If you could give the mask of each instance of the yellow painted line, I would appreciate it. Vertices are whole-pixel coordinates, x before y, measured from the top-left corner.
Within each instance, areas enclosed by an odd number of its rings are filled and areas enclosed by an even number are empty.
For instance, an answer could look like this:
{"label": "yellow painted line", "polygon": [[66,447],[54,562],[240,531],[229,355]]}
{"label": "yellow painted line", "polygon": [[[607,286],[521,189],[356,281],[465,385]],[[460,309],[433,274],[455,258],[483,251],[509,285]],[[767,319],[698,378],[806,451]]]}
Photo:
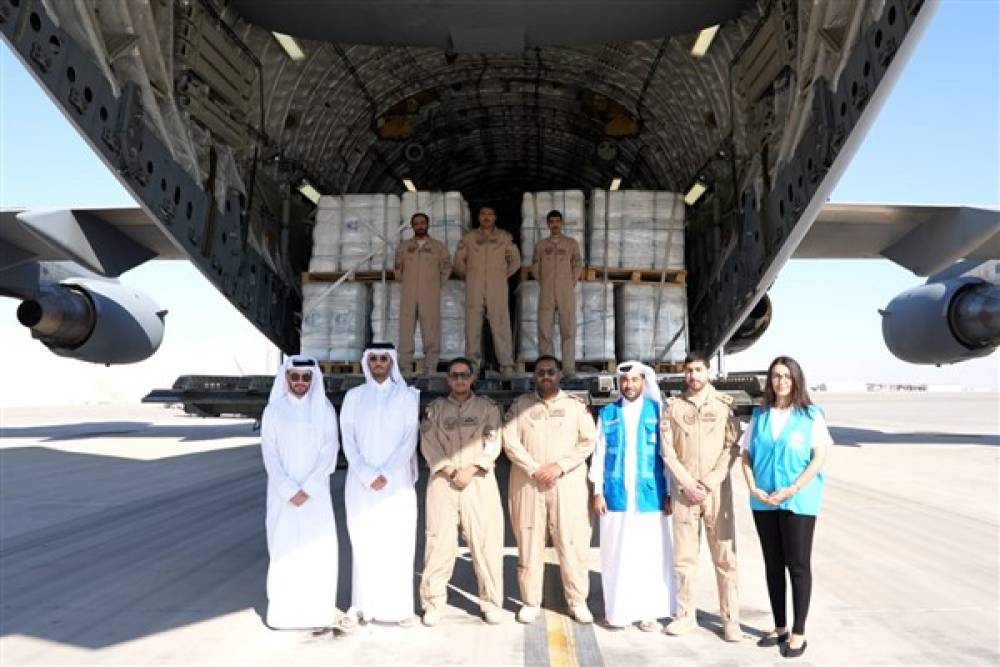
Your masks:
{"label": "yellow painted line", "polygon": [[574,639],[570,620],[565,616],[549,610],[544,610],[550,667],[579,667]]}

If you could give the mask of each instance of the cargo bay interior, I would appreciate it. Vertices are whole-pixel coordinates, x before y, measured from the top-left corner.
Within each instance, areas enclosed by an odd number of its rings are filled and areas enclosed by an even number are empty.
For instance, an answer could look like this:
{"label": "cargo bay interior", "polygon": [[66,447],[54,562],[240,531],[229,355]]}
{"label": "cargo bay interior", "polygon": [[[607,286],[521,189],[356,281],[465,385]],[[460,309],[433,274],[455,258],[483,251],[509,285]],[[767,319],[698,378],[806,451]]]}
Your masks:
{"label": "cargo bay interior", "polygon": [[405,181],[422,191],[459,191],[471,204],[496,203],[501,224],[517,234],[522,193],[558,190],[646,190],[678,193],[688,200],[685,237],[690,346],[705,349],[746,345],[766,327],[769,268],[787,254],[800,215],[825,187],[824,178],[881,81],[922,4],[921,0],[872,0],[848,4],[837,0],[708,0],[698,3],[599,2],[363,3],[342,1],[269,3],[258,0],[157,0],[147,3],[108,3],[86,0],[75,3],[12,3],[1,27],[95,148],[222,293],[286,353],[299,350],[301,275],[310,261],[315,202],[319,194],[403,193]]}

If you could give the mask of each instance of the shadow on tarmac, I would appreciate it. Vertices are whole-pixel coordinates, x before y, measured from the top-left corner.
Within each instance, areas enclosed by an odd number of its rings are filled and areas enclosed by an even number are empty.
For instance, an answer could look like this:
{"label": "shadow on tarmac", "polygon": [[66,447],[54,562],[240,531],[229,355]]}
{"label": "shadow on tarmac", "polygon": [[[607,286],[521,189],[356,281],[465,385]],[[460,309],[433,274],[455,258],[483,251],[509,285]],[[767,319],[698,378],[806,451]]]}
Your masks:
{"label": "shadow on tarmac", "polygon": [[1000,438],[992,435],[919,432],[897,433],[888,433],[877,430],[861,428],[831,426],[829,429],[835,445],[860,447],[869,444],[914,445],[942,444],[947,445],[974,445],[1000,447]]}
{"label": "shadow on tarmac", "polygon": [[157,424],[141,421],[85,422],[70,424],[46,425],[41,426],[0,428],[0,439],[11,438],[29,438],[45,442],[72,441],[106,437],[155,439],[156,438],[175,439],[184,442],[212,440],[229,437],[256,437],[256,433],[252,428],[252,422],[244,420],[239,422],[183,425]]}
{"label": "shadow on tarmac", "polygon": [[[29,510],[34,503],[54,505],[62,518],[37,528],[0,536],[0,636],[23,635],[96,650],[246,609],[253,609],[263,622],[266,612],[265,582],[268,560],[264,526],[266,480],[257,444],[148,461],[66,452],[40,447],[16,447],[0,451],[0,471],[5,482],[0,501],[11,502],[2,513]],[[337,470],[331,481],[340,548],[338,608],[350,607],[351,552],[344,511],[344,470]],[[478,618],[477,585],[470,558],[459,556],[449,588],[448,604]],[[559,611],[567,609],[557,566],[546,565],[543,607]],[[413,583],[415,602],[423,563],[425,467],[418,482],[418,534]],[[519,609],[515,555],[504,556],[505,610]],[[497,470],[505,515],[505,548],[515,547],[506,500],[510,463],[501,455]],[[589,603],[596,617],[604,617],[599,573],[592,571]],[[205,426],[199,427],[217,432],[234,426]],[[99,508],[80,513],[81,507]]]}

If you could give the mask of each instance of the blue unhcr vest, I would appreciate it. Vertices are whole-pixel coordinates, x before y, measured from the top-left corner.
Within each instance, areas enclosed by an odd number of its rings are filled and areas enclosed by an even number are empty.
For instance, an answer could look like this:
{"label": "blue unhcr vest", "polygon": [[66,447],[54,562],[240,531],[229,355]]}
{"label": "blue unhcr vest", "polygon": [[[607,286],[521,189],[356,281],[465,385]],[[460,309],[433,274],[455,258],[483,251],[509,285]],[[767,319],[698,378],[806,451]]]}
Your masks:
{"label": "blue unhcr vest", "polygon": [[[641,411],[636,439],[637,447],[636,496],[637,510],[641,512],[662,511],[667,491],[662,459],[660,455],[659,406],[654,400],[645,398]],[[605,406],[600,413],[606,445],[604,468],[603,494],[609,511],[626,511],[628,498],[624,482],[624,465],[626,442],[621,404],[622,398],[618,401]]]}
{"label": "blue unhcr vest", "polygon": [[[812,433],[814,418],[822,413],[818,406],[812,405],[804,409],[793,409],[784,428],[777,439],[772,436],[771,421],[772,410],[766,408],[756,407],[753,412],[753,429],[749,444],[749,451],[755,480],[758,488],[768,493],[793,484],[810,463],[812,456]],[[819,510],[824,482],[823,472],[821,470],[807,485],[777,506],[768,505],[753,497],[750,499],[752,511],[788,510],[796,514],[816,516]]]}

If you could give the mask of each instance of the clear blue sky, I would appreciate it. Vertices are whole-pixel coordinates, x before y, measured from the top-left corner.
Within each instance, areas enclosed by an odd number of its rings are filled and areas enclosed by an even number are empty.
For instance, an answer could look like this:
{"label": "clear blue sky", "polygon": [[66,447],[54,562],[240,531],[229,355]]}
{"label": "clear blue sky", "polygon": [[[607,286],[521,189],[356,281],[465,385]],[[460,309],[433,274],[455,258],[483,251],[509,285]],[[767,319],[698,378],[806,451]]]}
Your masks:
{"label": "clear blue sky", "polygon": [[[832,201],[954,203],[997,206],[1000,195],[1000,3],[993,0],[945,0],[861,148],[831,197]],[[728,360],[730,370],[760,368],[779,352],[799,357],[811,382],[890,381],[953,383],[998,388],[998,356],[945,368],[911,366],[893,358],[883,344],[877,310],[900,292],[921,282],[915,275],[886,261],[867,261],[795,261],[786,266],[771,292],[775,310],[773,325],[755,347]],[[93,393],[106,398],[135,397],[151,386],[168,386],[179,373],[267,372],[275,361],[267,343],[190,265],[180,262],[156,262],[128,273],[123,280],[148,293],[169,310],[167,336],[159,354],[137,366],[107,369],[52,357],[15,322],[15,301],[0,298],[0,367],[49,369],[67,379],[58,392],[32,386],[0,390],[0,402],[62,402]],[[0,46],[0,205],[34,207],[133,205],[131,198],[64,119],[7,48]],[[204,325],[209,312],[213,316],[211,330]]]}

